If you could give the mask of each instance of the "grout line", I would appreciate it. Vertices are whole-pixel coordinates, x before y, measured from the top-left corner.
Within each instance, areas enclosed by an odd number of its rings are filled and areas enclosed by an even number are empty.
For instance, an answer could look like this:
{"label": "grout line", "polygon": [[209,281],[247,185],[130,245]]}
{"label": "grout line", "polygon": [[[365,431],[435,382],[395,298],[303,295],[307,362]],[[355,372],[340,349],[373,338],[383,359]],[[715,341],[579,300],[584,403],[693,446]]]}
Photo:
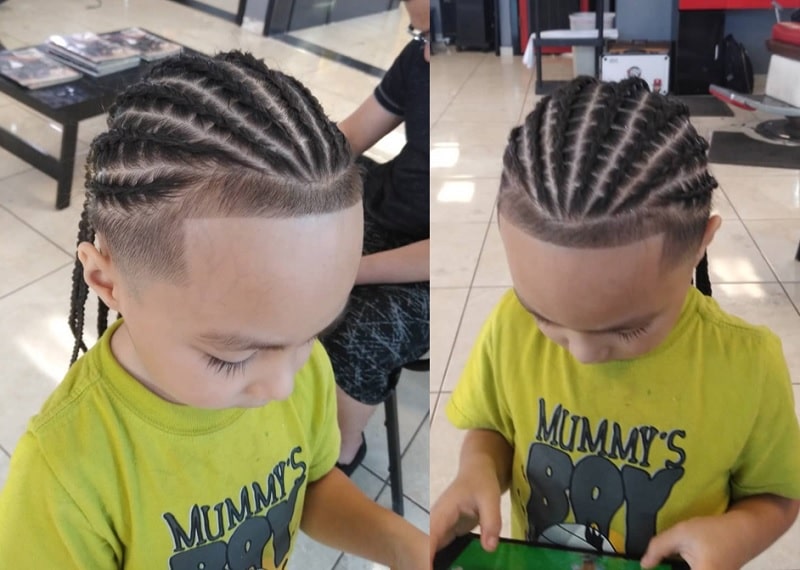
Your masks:
{"label": "grout line", "polygon": [[7,293],[0,295],[0,301],[26,288],[39,282],[65,268],[72,266],[72,262],[69,262],[52,270],[29,282]]}
{"label": "grout line", "polygon": [[179,4],[199,11],[206,14],[219,18],[224,21],[231,23],[236,24],[236,13],[227,11],[214,5],[207,4],[198,0],[171,0]]}
{"label": "grout line", "polygon": [[[70,252],[66,250],[53,240],[33,226],[27,221],[5,206],[1,205],[0,207],[17,220],[42,238],[74,260],[75,251]],[[77,240],[77,230],[76,232],[76,242]]]}
{"label": "grout line", "polygon": [[770,271],[775,278],[777,283],[792,306],[795,310],[796,314],[800,317],[800,308],[796,305],[784,284],[781,281],[773,265],[761,248],[751,231],[743,221],[742,224],[747,234],[753,242],[757,250],[767,265]]}
{"label": "grout line", "polygon": [[386,70],[354,58],[320,45],[308,41],[288,33],[279,35],[271,36],[271,39],[287,44],[297,49],[302,50],[335,62],[380,79],[384,76]]}

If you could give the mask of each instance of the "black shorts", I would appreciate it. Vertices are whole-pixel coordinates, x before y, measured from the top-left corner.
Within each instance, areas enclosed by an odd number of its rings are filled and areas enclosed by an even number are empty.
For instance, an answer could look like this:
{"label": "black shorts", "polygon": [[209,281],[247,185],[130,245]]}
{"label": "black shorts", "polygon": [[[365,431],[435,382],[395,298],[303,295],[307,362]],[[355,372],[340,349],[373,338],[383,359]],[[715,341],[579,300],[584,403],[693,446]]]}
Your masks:
{"label": "black shorts", "polygon": [[[337,384],[350,396],[363,404],[376,405],[384,401],[394,386],[389,385],[390,373],[404,364],[419,359],[428,351],[430,340],[430,304],[429,281],[414,283],[369,285],[357,286],[352,290],[344,318],[336,329],[320,339],[331,360]],[[417,241],[409,237],[383,228],[365,212],[363,254],[368,254],[401,247]]]}

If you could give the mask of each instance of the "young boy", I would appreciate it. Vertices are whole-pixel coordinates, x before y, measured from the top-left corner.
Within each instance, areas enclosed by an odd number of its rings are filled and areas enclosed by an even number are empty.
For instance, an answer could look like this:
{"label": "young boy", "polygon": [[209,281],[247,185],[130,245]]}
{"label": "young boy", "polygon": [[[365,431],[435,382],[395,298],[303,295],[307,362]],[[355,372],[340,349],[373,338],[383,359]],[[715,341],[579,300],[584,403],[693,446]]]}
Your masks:
{"label": "young boy", "polygon": [[76,340],[75,357],[82,347],[84,308],[89,287],[102,299],[101,330],[108,308],[122,315],[72,368],[18,443],[0,500],[0,568],[231,570],[286,568],[299,528],[321,542],[397,568],[416,570],[428,562],[428,538],[405,521],[367,498],[334,466],[339,452],[334,383],[329,361],[316,338],[343,310],[359,264],[362,226],[360,179],[342,133],[328,120],[315,98],[297,80],[268,68],[248,54],[233,52],[213,57],[185,55],[160,63],[146,78],[123,93],[109,114],[109,129],[93,141],[87,165],[87,198],[81,222],[70,321]]}
{"label": "young boy", "polygon": [[434,506],[430,528],[434,552],[480,523],[483,548],[494,550],[500,531],[500,495],[511,490],[513,538],[628,554],[650,569],[665,557],[682,556],[694,570],[738,569],[784,533],[796,518],[800,496],[800,438],[789,378],[778,337],[729,315],[690,285],[693,271],[719,227],[720,217],[710,215],[712,193],[717,184],[707,170],[706,143],[690,125],[687,107],[672,99],[649,93],[646,83],[637,79],[608,85],[583,77],[541,101],[521,126],[512,131],[506,151],[498,204],[500,229],[514,286],[499,303],[485,325],[446,411],[452,422],[467,432],[457,477]]}

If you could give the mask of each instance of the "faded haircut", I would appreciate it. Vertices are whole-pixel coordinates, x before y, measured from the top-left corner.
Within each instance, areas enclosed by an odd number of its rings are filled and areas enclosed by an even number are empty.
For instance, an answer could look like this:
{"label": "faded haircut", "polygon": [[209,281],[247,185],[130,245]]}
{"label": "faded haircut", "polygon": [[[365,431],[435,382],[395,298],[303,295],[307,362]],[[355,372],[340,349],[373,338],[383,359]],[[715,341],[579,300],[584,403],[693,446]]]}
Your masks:
{"label": "faded haircut", "polygon": [[[361,198],[361,177],[343,133],[327,117],[317,99],[296,79],[266,66],[250,54],[234,51],[211,57],[187,53],[159,63],[142,79],[120,95],[108,115],[108,130],[94,139],[86,163],[86,198],[79,228],[78,242],[92,242],[98,233],[125,277],[181,280],[185,275],[183,220],[201,217],[264,217],[283,218],[336,212],[357,204]],[[72,362],[85,347],[83,336],[84,309],[88,293],[81,263],[75,259],[70,324],[75,340]],[[98,333],[106,329],[108,309],[101,302]]]}
{"label": "faded haircut", "polygon": [[619,83],[601,82],[591,77],[579,77],[551,95],[543,98],[522,124],[511,131],[503,160],[504,165],[498,197],[498,212],[516,226],[538,239],[566,247],[599,248],[628,244],[659,233],[664,233],[663,262],[671,263],[690,258],[700,245],[710,215],[712,194],[718,183],[709,172],[706,154],[708,145],[690,123],[688,107],[677,99],[650,92],[647,83],[639,78],[627,79]]}

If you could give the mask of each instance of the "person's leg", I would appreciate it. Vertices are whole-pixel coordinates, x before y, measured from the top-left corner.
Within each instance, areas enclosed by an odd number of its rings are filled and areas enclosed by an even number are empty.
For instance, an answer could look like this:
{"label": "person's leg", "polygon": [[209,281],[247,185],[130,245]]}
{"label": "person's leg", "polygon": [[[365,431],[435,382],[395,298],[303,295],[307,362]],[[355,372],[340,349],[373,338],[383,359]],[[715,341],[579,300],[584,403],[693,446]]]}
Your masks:
{"label": "person's leg", "polygon": [[329,354],[338,388],[337,392],[338,416],[342,439],[339,464],[349,465],[359,453],[363,443],[362,433],[377,406],[383,402],[394,387],[390,383],[390,373],[408,362],[420,358],[429,348],[429,283],[412,283],[414,284],[358,286],[351,294],[346,314],[336,329],[320,339]]}
{"label": "person's leg", "polygon": [[337,387],[338,420],[342,440],[340,454],[337,463],[345,465],[352,463],[363,443],[363,433],[368,423],[378,406],[365,404],[349,396],[341,387]]}

